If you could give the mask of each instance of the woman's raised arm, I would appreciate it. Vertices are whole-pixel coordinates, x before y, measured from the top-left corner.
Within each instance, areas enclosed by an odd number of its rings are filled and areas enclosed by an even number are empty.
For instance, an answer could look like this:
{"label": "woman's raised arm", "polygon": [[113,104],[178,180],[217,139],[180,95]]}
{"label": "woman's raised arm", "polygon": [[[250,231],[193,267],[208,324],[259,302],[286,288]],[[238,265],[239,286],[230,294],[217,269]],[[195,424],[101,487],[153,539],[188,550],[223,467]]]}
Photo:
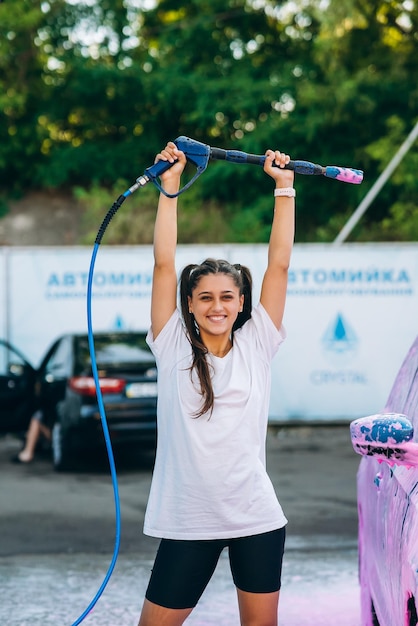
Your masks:
{"label": "woman's raised arm", "polygon": [[[260,301],[278,329],[281,325],[284,313],[287,287],[288,273],[295,232],[295,210],[294,171],[283,169],[291,158],[287,155],[278,151],[267,150],[264,171],[275,180],[276,185],[274,201],[274,211],[268,251],[268,265],[263,280]],[[275,168],[274,163],[279,166]]]}
{"label": "woman's raised arm", "polygon": [[[154,339],[158,336],[176,308],[177,290],[177,280],[175,264],[175,257],[177,241],[177,198],[168,198],[164,194],[160,194],[154,229],[154,263],[151,306],[151,326]],[[186,158],[183,152],[179,151],[173,142],[169,142],[165,148],[157,155],[155,161],[166,160],[175,164],[161,175],[162,187],[170,194],[176,193],[180,187],[180,178],[186,163]]]}

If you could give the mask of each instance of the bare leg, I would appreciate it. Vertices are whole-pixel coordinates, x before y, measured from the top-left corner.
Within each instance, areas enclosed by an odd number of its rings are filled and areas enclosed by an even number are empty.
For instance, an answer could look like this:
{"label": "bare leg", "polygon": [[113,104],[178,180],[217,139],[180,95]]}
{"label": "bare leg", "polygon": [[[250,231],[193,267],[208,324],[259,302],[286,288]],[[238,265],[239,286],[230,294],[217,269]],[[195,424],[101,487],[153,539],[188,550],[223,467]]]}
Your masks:
{"label": "bare leg", "polygon": [[24,462],[28,462],[32,461],[34,456],[37,443],[41,434],[50,439],[51,434],[49,429],[37,419],[31,419],[28,430],[26,436],[26,440],[25,445],[18,455],[20,461]]}
{"label": "bare leg", "polygon": [[247,592],[237,589],[238,601],[241,622],[241,626],[278,626],[278,613],[279,591],[270,593],[253,593]]}
{"label": "bare leg", "polygon": [[160,606],[145,599],[141,615],[138,626],[181,626],[194,608],[182,609],[172,609]]}

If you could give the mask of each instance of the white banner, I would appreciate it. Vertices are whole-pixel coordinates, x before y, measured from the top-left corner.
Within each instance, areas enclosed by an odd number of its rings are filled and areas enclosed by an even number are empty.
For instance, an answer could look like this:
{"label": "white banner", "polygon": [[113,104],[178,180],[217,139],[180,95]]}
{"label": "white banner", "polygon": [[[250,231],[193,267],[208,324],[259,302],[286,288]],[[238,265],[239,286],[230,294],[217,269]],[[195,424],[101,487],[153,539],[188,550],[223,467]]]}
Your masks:
{"label": "white banner", "polygon": [[377,412],[383,408],[398,370],[418,331],[418,245],[382,245],[298,246],[291,265],[285,321],[289,337],[277,363],[277,392],[272,401],[272,415],[277,410],[277,418],[291,417],[337,419],[352,418]]}
{"label": "white banner", "polygon": [[[345,244],[341,246],[298,244],[294,250],[289,277],[288,297],[284,321],[288,336],[273,364],[273,379],[270,411],[272,420],[344,420],[379,411],[383,407],[397,371],[418,331],[418,244]],[[151,246],[125,247],[102,246],[95,257],[91,248],[10,248],[0,251],[0,271],[5,278],[0,283],[0,332],[36,365],[54,339],[65,332],[87,332],[87,290],[90,274],[92,293],[92,318],[94,331],[116,329],[144,330],[148,329],[153,258]],[[267,245],[204,245],[200,246],[178,246],[177,271],[189,262],[200,262],[207,257],[225,258],[249,266],[254,276],[254,303],[258,300],[261,282],[267,258]]]}

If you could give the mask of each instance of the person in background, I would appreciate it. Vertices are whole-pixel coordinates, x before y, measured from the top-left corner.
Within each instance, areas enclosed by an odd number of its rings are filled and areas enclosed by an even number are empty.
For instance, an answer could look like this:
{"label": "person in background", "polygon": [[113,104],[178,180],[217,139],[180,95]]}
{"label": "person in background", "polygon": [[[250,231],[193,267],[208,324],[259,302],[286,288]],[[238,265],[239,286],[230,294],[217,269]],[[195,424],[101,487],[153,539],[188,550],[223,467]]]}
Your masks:
{"label": "person in background", "polygon": [[[13,463],[26,464],[30,463],[33,461],[37,447],[43,438],[46,442],[51,442],[51,430],[45,422],[43,412],[39,407],[32,416],[26,433],[25,444],[21,451],[11,459]],[[40,390],[40,386],[38,382],[35,387],[35,394],[38,398]]]}
{"label": "person in background", "polygon": [[[282,324],[286,297],[288,269],[294,238],[295,204],[294,173],[284,168],[291,158],[280,151],[266,150],[264,170],[275,182],[274,205],[267,261],[259,302],[252,307],[252,275],[247,267],[215,259],[187,265],[180,274],[180,307],[177,306],[177,278],[175,264],[177,237],[177,199],[160,195],[154,230],[154,267],[151,306],[151,326],[147,340],[156,358],[158,369],[158,439],[156,459],[144,524],[144,533],[161,539],[142,608],[138,626],[180,626],[192,612],[210,579],[223,549],[228,549],[232,575],[237,591],[241,624],[245,626],[276,626],[287,521],[265,468],[265,449],[270,393],[271,362],[286,334]],[[171,141],[155,158],[173,164],[161,177],[164,190],[172,195],[178,191],[186,157]]]}

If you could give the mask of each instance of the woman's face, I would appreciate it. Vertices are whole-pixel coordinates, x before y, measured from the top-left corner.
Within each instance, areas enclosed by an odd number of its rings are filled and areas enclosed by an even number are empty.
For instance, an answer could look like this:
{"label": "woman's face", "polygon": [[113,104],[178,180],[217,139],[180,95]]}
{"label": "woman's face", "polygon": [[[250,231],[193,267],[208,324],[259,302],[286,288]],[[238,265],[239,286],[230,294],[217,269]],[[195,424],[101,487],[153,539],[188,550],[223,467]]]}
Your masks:
{"label": "woman's face", "polygon": [[231,276],[221,273],[216,274],[210,274],[202,276],[193,291],[192,296],[188,298],[189,310],[193,314],[198,325],[203,339],[205,334],[214,336],[229,335],[239,312],[242,311],[244,296],[240,294],[239,288],[235,284]]}

